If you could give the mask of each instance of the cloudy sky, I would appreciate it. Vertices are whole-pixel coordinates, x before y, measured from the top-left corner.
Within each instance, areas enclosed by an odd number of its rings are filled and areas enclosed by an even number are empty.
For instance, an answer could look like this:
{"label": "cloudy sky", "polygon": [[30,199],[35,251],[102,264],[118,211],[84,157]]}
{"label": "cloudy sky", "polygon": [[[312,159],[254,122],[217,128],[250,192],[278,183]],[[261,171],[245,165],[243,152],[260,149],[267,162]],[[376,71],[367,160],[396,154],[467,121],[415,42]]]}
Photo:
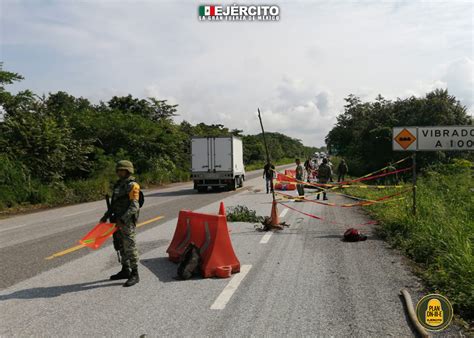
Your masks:
{"label": "cloudy sky", "polygon": [[278,131],[303,140],[305,144],[320,146],[344,105],[344,98],[352,92],[370,101],[379,93],[388,98],[422,95],[433,88],[446,88],[473,112],[474,108],[473,26],[474,6],[470,1],[421,2],[415,1],[264,1],[260,3],[280,5],[281,15],[280,22],[200,22],[197,18],[197,9],[200,1],[128,1],[123,0],[69,1],[36,0],[24,1],[0,0],[1,37],[0,56],[4,69],[17,72],[26,77],[24,81],[8,88],[14,92],[28,88],[39,94],[63,90],[77,96],[84,96],[95,102],[130,93],[136,96],[164,98],[180,105],[178,122],[183,119],[193,122],[220,123],[252,133],[260,131],[255,109],[261,108],[267,130]]}

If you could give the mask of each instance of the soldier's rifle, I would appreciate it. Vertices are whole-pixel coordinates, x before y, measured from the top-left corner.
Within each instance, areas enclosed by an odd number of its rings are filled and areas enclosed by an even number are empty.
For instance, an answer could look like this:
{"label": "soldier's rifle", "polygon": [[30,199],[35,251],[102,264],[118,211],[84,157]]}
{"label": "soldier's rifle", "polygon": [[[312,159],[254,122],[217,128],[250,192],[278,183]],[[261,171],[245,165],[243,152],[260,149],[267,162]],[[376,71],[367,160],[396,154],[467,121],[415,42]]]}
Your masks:
{"label": "soldier's rifle", "polygon": [[[113,244],[114,248],[116,251],[119,263],[121,263],[120,246],[121,244],[119,240],[118,235],[115,234],[117,233],[116,231],[113,235]],[[109,194],[106,194],[105,197],[107,208],[107,214],[111,222],[116,221],[112,219],[112,212],[110,198]]]}

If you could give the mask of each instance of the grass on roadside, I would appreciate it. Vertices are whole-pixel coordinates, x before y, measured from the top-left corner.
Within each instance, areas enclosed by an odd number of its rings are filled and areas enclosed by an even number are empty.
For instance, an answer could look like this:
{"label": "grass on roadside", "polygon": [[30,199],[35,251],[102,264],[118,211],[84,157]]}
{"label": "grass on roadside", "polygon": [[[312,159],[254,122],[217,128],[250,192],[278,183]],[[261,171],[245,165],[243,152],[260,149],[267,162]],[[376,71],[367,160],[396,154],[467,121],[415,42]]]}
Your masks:
{"label": "grass on roadside", "polygon": [[[455,311],[468,321],[474,319],[474,257],[473,253],[474,245],[474,186],[470,161],[456,160],[452,164],[434,166],[424,171],[417,181],[417,217],[412,216],[412,202],[411,195],[407,194],[405,200],[366,207],[375,218],[380,221],[380,234],[394,246],[401,249],[404,253],[418,263],[422,270],[421,275],[429,289],[446,295],[453,304]],[[390,194],[388,190],[348,189],[349,194],[363,198],[371,199]]]}

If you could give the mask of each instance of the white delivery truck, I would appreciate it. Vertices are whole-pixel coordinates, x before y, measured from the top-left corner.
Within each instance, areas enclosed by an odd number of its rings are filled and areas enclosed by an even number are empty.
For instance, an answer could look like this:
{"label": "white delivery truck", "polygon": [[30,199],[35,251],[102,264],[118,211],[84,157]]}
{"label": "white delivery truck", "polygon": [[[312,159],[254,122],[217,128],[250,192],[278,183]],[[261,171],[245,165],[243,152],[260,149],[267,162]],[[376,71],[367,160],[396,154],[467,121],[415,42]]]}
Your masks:
{"label": "white delivery truck", "polygon": [[191,140],[192,165],[191,174],[194,184],[194,188],[199,192],[205,192],[210,187],[214,188],[225,187],[230,190],[234,190],[238,187],[242,187],[245,177],[245,171],[243,161],[243,147],[241,138],[233,136],[227,137],[193,137]]}

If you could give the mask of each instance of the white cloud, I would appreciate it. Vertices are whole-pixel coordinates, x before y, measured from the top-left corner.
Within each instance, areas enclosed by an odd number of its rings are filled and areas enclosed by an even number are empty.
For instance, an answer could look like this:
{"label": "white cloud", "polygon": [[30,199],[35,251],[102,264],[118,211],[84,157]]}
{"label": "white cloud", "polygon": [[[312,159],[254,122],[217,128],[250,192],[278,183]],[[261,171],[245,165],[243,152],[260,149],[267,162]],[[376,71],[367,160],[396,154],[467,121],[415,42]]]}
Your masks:
{"label": "white cloud", "polygon": [[325,135],[332,125],[335,119],[336,111],[329,111],[333,106],[332,98],[328,90],[319,89],[317,85],[308,83],[301,79],[296,79],[285,76],[276,87],[275,98],[268,103],[267,108],[270,115],[269,122],[269,127],[278,130],[289,133],[297,138],[302,139],[309,144],[315,144],[317,140],[324,139]]}
{"label": "white cloud", "polygon": [[472,59],[468,58],[463,58],[450,63],[442,80],[445,82],[449,92],[455,95],[473,114],[474,110],[474,63]]}
{"label": "white cloud", "polygon": [[436,89],[448,89],[449,94],[455,96],[467,109],[470,114],[474,114],[474,63],[472,59],[466,57],[443,64],[438,65],[437,70],[433,75],[434,79],[423,81],[417,81],[414,87],[405,91],[405,96],[412,96],[422,97],[427,93]]}
{"label": "white cloud", "polygon": [[155,98],[161,100],[167,100],[167,103],[172,104],[179,104],[179,100],[172,96],[167,95],[156,85],[148,85],[144,90],[144,96],[147,98]]}

